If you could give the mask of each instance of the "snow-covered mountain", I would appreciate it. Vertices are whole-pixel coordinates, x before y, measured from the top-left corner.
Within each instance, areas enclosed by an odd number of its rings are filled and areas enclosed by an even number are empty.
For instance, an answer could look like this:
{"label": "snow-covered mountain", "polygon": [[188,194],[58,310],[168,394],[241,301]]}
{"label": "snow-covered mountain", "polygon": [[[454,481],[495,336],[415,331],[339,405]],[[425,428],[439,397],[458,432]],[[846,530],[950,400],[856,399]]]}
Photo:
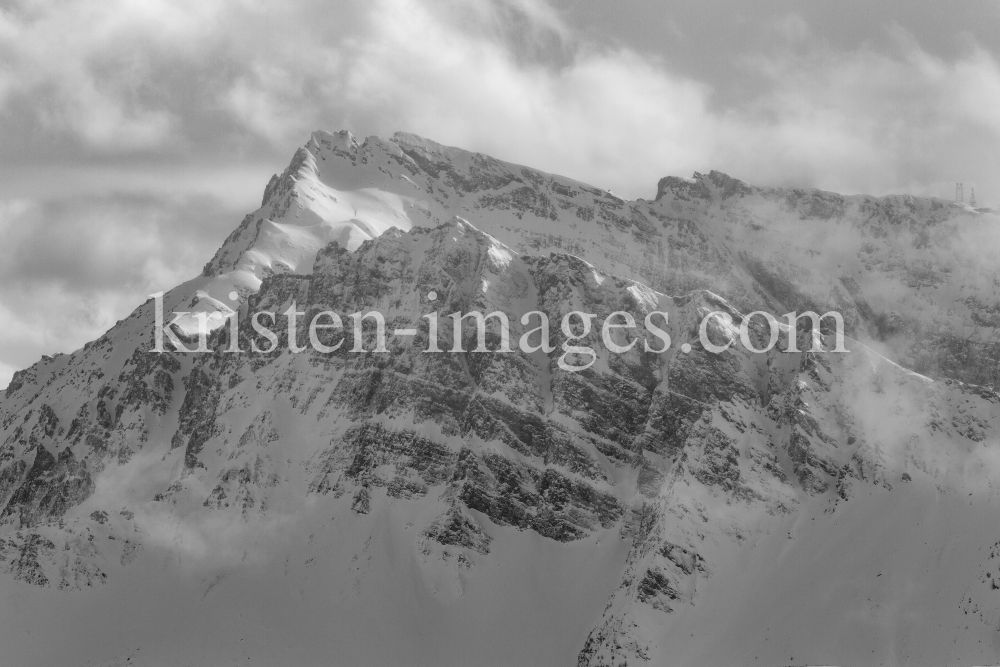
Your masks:
{"label": "snow-covered mountain", "polygon": [[[4,664],[139,665],[233,664],[264,665],[975,664],[1000,661],[1000,532],[995,519],[1000,508],[1000,398],[997,394],[1000,263],[995,254],[1000,218],[959,204],[904,196],[881,198],[755,187],[720,173],[661,179],[654,200],[625,201],[599,188],[403,134],[357,142],[349,133],[316,132],[197,277],[164,295],[166,311],[188,312],[178,329],[193,335],[202,316],[214,327],[209,354],[155,353],[152,299],[81,351],[42,360],[17,374],[0,401],[0,635]],[[568,312],[668,313],[669,352],[608,352],[596,327],[587,340],[599,359],[589,370],[569,374],[556,365],[566,334],[552,325],[553,353],[423,353],[433,335],[423,314],[438,312],[441,349],[452,347],[448,314],[475,310],[508,314],[513,341],[525,331],[520,315],[541,310],[556,324]],[[705,351],[698,326],[710,311],[783,313],[840,310],[849,324],[848,353]],[[387,353],[351,353],[353,330],[337,353],[289,353],[285,317],[278,316],[279,346],[270,354],[227,353],[230,344],[267,346],[246,317],[262,310],[283,313],[294,302],[306,323],[319,311],[383,313],[389,330],[412,328],[416,335],[389,336]],[[240,312],[236,342],[224,318]],[[766,342],[762,319],[753,320],[752,337]],[[714,337],[731,335],[715,320]]]}

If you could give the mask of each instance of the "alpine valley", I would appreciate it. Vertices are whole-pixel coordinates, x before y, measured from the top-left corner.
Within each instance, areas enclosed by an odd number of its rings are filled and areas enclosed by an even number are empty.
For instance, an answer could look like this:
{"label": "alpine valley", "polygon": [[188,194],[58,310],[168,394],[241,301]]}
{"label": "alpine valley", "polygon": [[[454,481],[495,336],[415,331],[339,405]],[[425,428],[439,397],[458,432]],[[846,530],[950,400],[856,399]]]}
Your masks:
{"label": "alpine valley", "polygon": [[[600,188],[401,133],[387,139],[315,132],[197,277],[161,297],[181,337],[213,322],[209,353],[154,352],[154,299],[77,352],[47,357],[17,374],[0,398],[0,664],[87,667],[218,665],[279,666],[700,665],[964,665],[1000,663],[1000,394],[1000,216],[959,203],[911,196],[844,196],[823,191],[756,187],[718,172],[660,180],[653,200],[626,201]],[[699,343],[699,323],[713,310],[741,317],[757,310],[773,313],[838,310],[846,319],[849,353],[746,350],[740,343],[717,355]],[[254,311],[285,312],[293,301],[307,323],[318,312],[383,312],[388,330],[414,328],[414,336],[388,336],[388,352],[354,353],[351,326],[339,351],[323,354],[287,336],[283,314],[272,328],[282,337],[273,353],[252,353]],[[562,315],[575,310],[597,314],[667,312],[668,351],[609,353],[597,325],[583,344],[596,350],[598,362],[582,373],[559,370]],[[548,314],[554,351],[429,353],[428,312],[440,314],[440,349],[452,348],[451,312],[505,312],[515,342],[529,310]],[[749,327],[759,348],[769,339],[763,317]],[[709,333],[721,341],[735,333],[715,318]],[[238,341],[223,319],[239,312]],[[486,342],[497,349],[496,319],[491,319]],[[616,331],[622,345],[643,332]]]}

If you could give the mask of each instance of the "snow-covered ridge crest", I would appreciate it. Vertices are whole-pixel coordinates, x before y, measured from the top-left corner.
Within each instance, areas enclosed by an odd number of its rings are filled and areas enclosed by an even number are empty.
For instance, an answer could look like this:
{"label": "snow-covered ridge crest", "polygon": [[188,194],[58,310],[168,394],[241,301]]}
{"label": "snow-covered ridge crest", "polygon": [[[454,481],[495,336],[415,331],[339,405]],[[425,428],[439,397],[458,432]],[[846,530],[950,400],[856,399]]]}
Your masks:
{"label": "snow-covered ridge crest", "polygon": [[[567,253],[585,258],[599,270],[636,280],[666,294],[705,288],[724,295],[745,313],[760,308],[778,312],[834,309],[844,314],[851,335],[887,346],[886,355],[926,376],[944,374],[981,384],[991,382],[1000,351],[985,323],[994,319],[991,284],[980,276],[998,271],[998,260],[980,251],[1000,240],[995,216],[942,200],[904,196],[841,195],[817,190],[758,187],[717,171],[687,179],[668,177],[659,182],[655,200],[625,201],[599,188],[399,131],[388,140],[370,136],[360,143],[348,132],[316,132],[296,154],[286,170],[268,183],[261,207],[242,222],[179,301],[180,310],[216,312],[220,324],[228,310],[256,291],[265,276],[284,273],[309,274],[316,252],[333,239],[349,250],[391,228],[435,227],[459,215],[520,254]],[[926,350],[947,339],[946,347],[970,344],[983,351],[985,362],[966,364],[955,357],[927,356]],[[193,316],[182,323],[189,334],[197,330]],[[952,333],[971,326],[971,337]],[[934,294],[949,294],[943,302]]]}

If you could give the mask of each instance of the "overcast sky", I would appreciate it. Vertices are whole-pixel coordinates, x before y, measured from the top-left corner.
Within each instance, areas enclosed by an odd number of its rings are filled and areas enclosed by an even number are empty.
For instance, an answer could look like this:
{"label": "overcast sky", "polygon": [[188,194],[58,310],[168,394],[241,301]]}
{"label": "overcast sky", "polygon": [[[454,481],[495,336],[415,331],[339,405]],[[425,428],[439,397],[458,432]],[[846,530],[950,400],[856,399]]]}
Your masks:
{"label": "overcast sky", "polygon": [[956,180],[975,188],[980,205],[1000,205],[1000,2],[703,0],[487,0],[427,2],[408,0],[240,2],[226,1],[3,0],[0,11],[0,385],[44,353],[69,352],[102,333],[152,293],[194,276],[245,214],[257,207],[269,174],[281,171],[312,129],[349,129],[360,137],[402,130],[573,177],[630,197],[652,197],[659,177],[718,169],[757,184],[811,186],[847,193],[953,195]]}

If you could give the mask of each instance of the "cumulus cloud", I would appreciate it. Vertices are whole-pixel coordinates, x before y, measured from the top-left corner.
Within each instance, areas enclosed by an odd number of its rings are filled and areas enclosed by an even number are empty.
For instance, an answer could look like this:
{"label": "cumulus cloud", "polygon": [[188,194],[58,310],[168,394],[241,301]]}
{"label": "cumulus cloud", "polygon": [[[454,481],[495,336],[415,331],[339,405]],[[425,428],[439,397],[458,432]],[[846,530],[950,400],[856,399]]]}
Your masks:
{"label": "cumulus cloud", "polygon": [[[774,18],[764,48],[719,54],[719,68],[730,74],[716,79],[682,72],[662,56],[579,32],[546,0],[379,0],[335,4],[304,0],[277,4],[257,2],[84,0],[72,3],[16,0],[0,9],[0,180],[29,186],[28,205],[9,201],[24,196],[3,187],[4,286],[0,301],[10,331],[40,326],[54,347],[77,344],[56,333],[58,320],[36,314],[30,304],[43,292],[56,303],[89,298],[102,305],[89,336],[139,303],[148,285],[189,277],[245,212],[254,208],[267,172],[279,171],[312,129],[349,129],[362,136],[403,130],[577,178],[631,197],[652,196],[659,177],[717,168],[758,184],[815,186],[847,192],[947,194],[959,179],[989,202],[988,178],[998,167],[1000,72],[995,54],[970,38],[951,56],[934,55],[902,28],[887,25],[880,48],[835,46],[798,13]],[[219,192],[250,173],[262,175],[243,195],[219,200]],[[0,364],[19,367],[44,346],[20,344]],[[739,96],[723,90],[735,70],[743,76]],[[111,262],[124,238],[132,239],[127,262]],[[65,173],[64,183],[38,185],[44,174]],[[182,257],[183,271],[164,268],[169,254]],[[191,203],[208,191],[216,197],[208,207]],[[78,184],[93,184],[93,196]]]}
{"label": "cumulus cloud", "polygon": [[626,195],[650,194],[659,176],[721,167],[755,180],[880,193],[892,190],[933,191],[967,173],[967,182],[995,165],[981,146],[996,145],[1000,127],[992,108],[1000,95],[1000,72],[994,55],[970,39],[957,57],[931,56],[901,27],[886,26],[885,47],[837,50],[797,13],[774,19],[767,52],[729,53],[719,68],[744,72],[750,84],[743,95],[720,106],[713,82],[678,73],[660,57],[578,35],[545,0],[384,0],[330,5],[305,0],[277,5],[249,2],[143,2],[17,3],[0,13],[6,65],[0,74],[0,106],[4,123],[24,130],[3,134],[0,151],[56,160],[68,151],[85,159],[122,153],[175,159],[177,166],[227,158],[281,161],[317,127],[387,135],[399,128],[611,186]]}
{"label": "cumulus cloud", "polygon": [[378,109],[387,122],[450,143],[587,180],[631,194],[651,194],[658,175],[699,162],[711,140],[714,123],[705,109],[707,85],[666,74],[656,61],[628,50],[607,51],[581,47],[567,64],[554,65],[544,62],[518,63],[515,51],[506,43],[484,39],[485,30],[456,30],[457,20],[414,2],[380,3],[372,18],[381,28],[377,38],[359,44],[347,84],[352,108]]}
{"label": "cumulus cloud", "polygon": [[37,360],[43,354],[72,350],[99,336],[153,292],[169,288],[196,275],[229,231],[236,213],[209,196],[166,197],[115,194],[110,196],[83,196],[45,200],[8,201],[0,204],[0,307],[0,385],[5,386],[13,372]]}

